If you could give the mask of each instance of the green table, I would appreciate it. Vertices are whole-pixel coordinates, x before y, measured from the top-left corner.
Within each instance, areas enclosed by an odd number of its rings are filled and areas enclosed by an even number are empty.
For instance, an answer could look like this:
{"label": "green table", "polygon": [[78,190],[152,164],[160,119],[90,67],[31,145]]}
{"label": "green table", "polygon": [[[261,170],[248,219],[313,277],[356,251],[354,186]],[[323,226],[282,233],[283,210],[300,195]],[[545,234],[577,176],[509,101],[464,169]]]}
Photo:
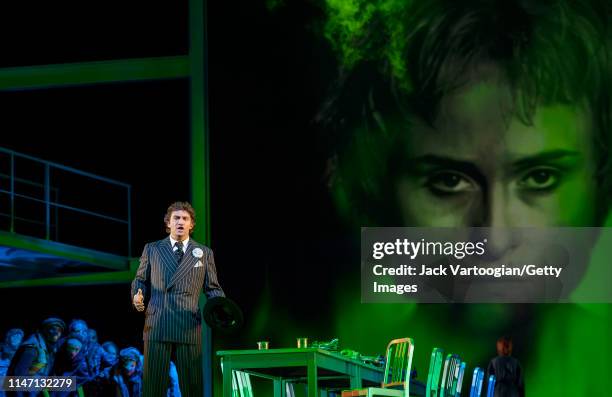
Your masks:
{"label": "green table", "polygon": [[306,382],[308,387],[308,397],[318,397],[318,389],[349,389],[380,385],[383,377],[383,369],[348,358],[336,353],[315,348],[288,349],[250,350],[236,350],[220,351],[216,353],[223,361],[223,397],[232,397],[232,371],[243,371],[253,375],[271,379],[274,383],[274,397],[285,397],[285,382]]}

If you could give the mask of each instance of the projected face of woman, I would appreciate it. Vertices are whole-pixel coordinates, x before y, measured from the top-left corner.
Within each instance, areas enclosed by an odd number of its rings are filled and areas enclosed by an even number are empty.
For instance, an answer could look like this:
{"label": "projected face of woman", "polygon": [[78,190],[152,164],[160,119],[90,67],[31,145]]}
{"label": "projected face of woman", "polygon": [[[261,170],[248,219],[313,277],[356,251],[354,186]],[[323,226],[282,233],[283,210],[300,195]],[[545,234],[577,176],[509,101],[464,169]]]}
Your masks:
{"label": "projected face of woman", "polygon": [[[529,125],[515,116],[511,91],[508,86],[493,79],[484,79],[471,84],[442,99],[437,116],[431,126],[416,119],[411,124],[404,151],[409,169],[399,174],[396,193],[404,225],[442,227],[488,227],[487,258],[479,258],[485,263],[490,260],[510,263],[547,263],[560,255],[549,245],[551,240],[541,228],[559,226],[598,226],[596,167],[593,147],[594,137],[587,113],[576,106],[556,105],[537,107]],[[508,279],[492,281],[482,280],[475,284],[470,280],[459,279],[454,289],[477,302],[493,297],[502,301],[511,293],[528,300],[549,291],[556,297],[562,285],[553,280],[539,278],[526,283]],[[537,226],[539,241],[522,238],[512,228]],[[585,258],[575,259],[576,264],[571,266],[573,280],[579,280],[584,268],[580,263],[586,263]],[[566,281],[569,291],[574,286]]]}
{"label": "projected face of woman", "polygon": [[511,94],[507,86],[492,80],[485,80],[468,85],[441,100],[438,116],[431,127],[416,119],[412,124],[404,152],[411,166],[397,181],[397,196],[404,224],[409,226],[470,227],[475,226],[496,227],[553,226],[595,226],[597,222],[595,166],[592,129],[586,112],[568,105],[539,106],[536,111],[530,126],[513,116]]}

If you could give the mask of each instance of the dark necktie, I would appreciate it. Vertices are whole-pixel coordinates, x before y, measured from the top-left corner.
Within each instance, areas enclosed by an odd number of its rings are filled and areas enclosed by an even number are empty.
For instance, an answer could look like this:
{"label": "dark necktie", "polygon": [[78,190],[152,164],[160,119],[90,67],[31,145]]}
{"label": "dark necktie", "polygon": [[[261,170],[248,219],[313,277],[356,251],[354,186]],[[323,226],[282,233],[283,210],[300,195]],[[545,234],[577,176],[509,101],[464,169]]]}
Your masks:
{"label": "dark necktie", "polygon": [[181,242],[176,242],[175,245],[176,250],[175,248],[174,254],[178,264],[180,264],[183,257],[183,243]]}

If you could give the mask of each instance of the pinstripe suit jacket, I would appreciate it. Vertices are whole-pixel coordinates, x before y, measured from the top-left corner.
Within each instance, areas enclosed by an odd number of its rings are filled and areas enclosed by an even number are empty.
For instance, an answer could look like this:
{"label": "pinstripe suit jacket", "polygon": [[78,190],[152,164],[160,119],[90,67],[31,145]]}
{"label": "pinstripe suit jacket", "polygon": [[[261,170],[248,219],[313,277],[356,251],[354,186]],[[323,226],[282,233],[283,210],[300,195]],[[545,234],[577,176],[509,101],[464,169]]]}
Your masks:
{"label": "pinstripe suit jacket", "polygon": [[[202,289],[208,298],[225,295],[218,281],[212,250],[205,246],[190,239],[180,264],[176,261],[169,237],[162,240],[145,245],[131,290],[132,298],[140,288],[145,296],[146,309],[143,336],[144,340],[172,342],[190,344],[201,344],[201,315],[198,305],[200,293]],[[198,247],[203,253],[202,258],[197,258],[193,253]]]}

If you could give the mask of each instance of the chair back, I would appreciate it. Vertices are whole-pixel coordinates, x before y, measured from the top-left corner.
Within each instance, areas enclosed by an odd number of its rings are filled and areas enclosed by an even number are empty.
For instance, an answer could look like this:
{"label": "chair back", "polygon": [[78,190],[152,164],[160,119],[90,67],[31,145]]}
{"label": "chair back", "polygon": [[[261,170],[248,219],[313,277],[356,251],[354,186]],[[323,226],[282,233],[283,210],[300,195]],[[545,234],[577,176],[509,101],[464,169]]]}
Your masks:
{"label": "chair back", "polygon": [[242,371],[233,371],[232,378],[232,397],[253,397],[252,387],[249,374]]}
{"label": "chair back", "polygon": [[441,348],[434,348],[431,355],[428,375],[425,396],[428,397],[438,397],[438,393],[440,384],[440,378],[444,356],[444,350]]}
{"label": "chair back", "polygon": [[440,397],[454,397],[456,390],[459,371],[459,368],[461,364],[461,361],[458,355],[454,354],[448,354],[445,361],[441,384],[439,393]]}
{"label": "chair back", "polygon": [[474,370],[472,380],[470,391],[470,397],[481,397],[482,388],[484,377],[484,370],[478,367],[477,366]]}
{"label": "chair back", "polygon": [[403,387],[406,396],[409,395],[410,372],[411,370],[414,347],[414,341],[410,338],[403,338],[390,341],[387,347],[386,356],[386,362],[384,375],[381,387],[388,388],[400,386]]}
{"label": "chair back", "polygon": [[458,374],[457,378],[455,395],[456,397],[460,397],[464,375],[466,368],[466,362],[461,362],[461,363],[458,369]]}
{"label": "chair back", "polygon": [[[241,371],[237,371],[233,370],[232,373],[232,397],[253,397],[253,393],[249,374],[245,372]],[[223,359],[221,359],[221,368],[222,374],[224,370]]]}
{"label": "chair back", "polygon": [[487,386],[487,397],[494,397],[494,394],[496,379],[495,375],[490,375],[489,378]]}

